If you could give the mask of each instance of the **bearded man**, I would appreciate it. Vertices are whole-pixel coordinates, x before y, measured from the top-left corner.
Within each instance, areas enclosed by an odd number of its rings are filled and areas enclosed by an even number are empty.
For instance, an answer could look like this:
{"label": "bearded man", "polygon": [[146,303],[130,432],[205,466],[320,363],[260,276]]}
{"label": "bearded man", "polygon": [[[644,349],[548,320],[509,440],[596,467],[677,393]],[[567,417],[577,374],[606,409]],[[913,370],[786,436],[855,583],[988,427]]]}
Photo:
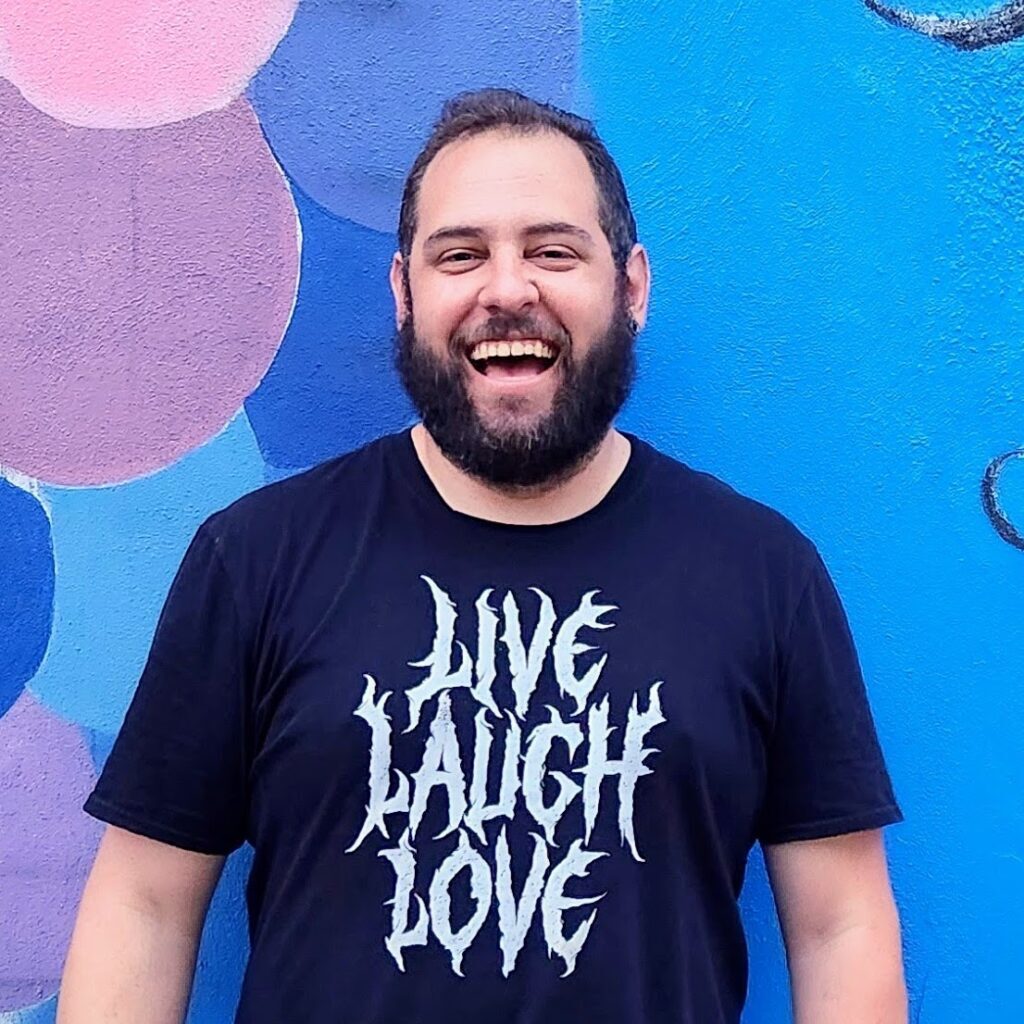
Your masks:
{"label": "bearded man", "polygon": [[87,810],[109,824],[83,897],[60,1000],[60,1024],[183,1020],[203,921],[224,857],[247,841],[255,851],[247,895],[252,947],[235,1020],[241,1024],[429,1024],[461,1020],[494,1024],[738,1024],[747,989],[747,954],[737,902],[752,844],[762,843],[780,915],[799,1024],[900,1024],[907,1019],[898,924],[880,830],[901,818],[881,754],[848,624],[816,547],[783,516],[613,426],[634,379],[635,339],[646,319],[651,275],[619,171],[589,122],[513,92],[487,89],[451,100],[407,178],[391,275],[396,314],[396,366],[422,422],[244,497],[202,524],[172,585],[136,695]]}

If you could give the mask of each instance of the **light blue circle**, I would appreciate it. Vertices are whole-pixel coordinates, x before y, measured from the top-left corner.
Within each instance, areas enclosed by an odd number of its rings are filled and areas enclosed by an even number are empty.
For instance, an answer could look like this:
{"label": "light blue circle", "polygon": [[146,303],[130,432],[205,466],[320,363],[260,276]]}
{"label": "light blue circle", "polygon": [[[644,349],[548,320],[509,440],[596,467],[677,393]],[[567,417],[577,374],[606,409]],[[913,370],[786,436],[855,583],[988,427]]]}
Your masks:
{"label": "light blue circle", "polygon": [[263,483],[263,462],[254,436],[243,411],[218,435],[163,471],[118,485],[92,488],[47,487],[43,493],[51,508],[57,570],[53,635],[45,658],[29,689],[41,702],[62,717],[102,733],[117,733],[144,664],[164,597],[192,535],[206,516]]}
{"label": "light blue circle", "polygon": [[55,995],[45,1000],[31,1006],[8,1012],[0,1013],[0,1024],[54,1024],[56,1018],[57,996]]}

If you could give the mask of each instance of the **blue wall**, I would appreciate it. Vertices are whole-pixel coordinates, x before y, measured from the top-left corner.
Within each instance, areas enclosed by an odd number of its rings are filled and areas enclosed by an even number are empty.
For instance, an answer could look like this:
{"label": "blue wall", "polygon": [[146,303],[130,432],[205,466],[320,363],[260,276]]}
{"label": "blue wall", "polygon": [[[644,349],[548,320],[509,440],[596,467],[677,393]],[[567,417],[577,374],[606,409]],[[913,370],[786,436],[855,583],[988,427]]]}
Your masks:
{"label": "blue wall", "polygon": [[[515,0],[495,9],[481,0],[437,4],[343,5],[304,0],[277,50],[251,81],[246,94],[292,194],[302,235],[296,304],[261,382],[236,407],[229,423],[184,457],[145,476],[80,487],[10,467],[0,489],[0,659],[0,718],[30,774],[55,734],[67,749],[67,787],[87,786],[102,762],[130,695],[167,584],[194,524],[234,496],[411,420],[389,365],[391,318],[386,276],[402,174],[442,97],[460,87],[510,83],[594,117],[625,174],[654,273],[653,315],[641,339],[641,378],[621,424],[789,515],[821,547],[848,608],[905,822],[886,836],[901,914],[914,1022],[996,1024],[1024,1018],[1019,974],[1024,914],[1024,630],[1024,458],[1008,457],[1024,444],[1024,42],[966,51],[886,22],[855,0],[814,0],[795,6],[740,0]],[[233,857],[207,923],[191,1024],[229,1020],[245,955],[242,891],[248,859]],[[744,900],[753,965],[747,1024],[789,1020],[786,974],[763,866],[755,855]],[[52,963],[27,985],[13,959],[0,960],[0,1023],[52,1023],[56,977]],[[59,964],[67,931],[29,931],[37,898],[0,859],[0,920],[16,921],[11,941]],[[30,801],[11,779],[0,781],[0,820],[24,830]],[[15,866],[35,856],[30,849],[0,847]],[[95,838],[76,836],[85,865]]]}
{"label": "blue wall", "polygon": [[[855,3],[769,4],[705,3],[681,18],[679,3],[597,4],[584,19],[583,72],[586,94],[635,195],[640,228],[652,252],[656,285],[653,320],[644,336],[645,374],[627,419],[658,442],[787,513],[818,541],[848,605],[880,730],[907,821],[888,834],[892,871],[903,920],[914,1021],[987,1023],[1022,1019],[1024,1004],[1018,978],[1024,910],[1024,705],[1021,615],[1024,554],[996,534],[978,494],[988,461],[1024,444],[1024,201],[1022,188],[1024,51],[1019,43],[969,54],[890,27]],[[768,896],[760,870],[750,881],[747,905],[756,934],[750,1021],[786,1020],[778,950],[767,940]],[[1024,524],[1024,460],[1003,467],[998,492],[1004,514]]]}

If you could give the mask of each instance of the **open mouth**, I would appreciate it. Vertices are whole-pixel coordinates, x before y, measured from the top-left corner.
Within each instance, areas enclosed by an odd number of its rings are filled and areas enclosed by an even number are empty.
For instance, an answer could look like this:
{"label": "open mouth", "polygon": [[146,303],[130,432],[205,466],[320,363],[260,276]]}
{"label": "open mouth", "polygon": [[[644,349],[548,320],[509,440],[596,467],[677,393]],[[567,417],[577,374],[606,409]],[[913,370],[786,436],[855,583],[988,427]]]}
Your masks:
{"label": "open mouth", "polygon": [[475,370],[485,376],[496,379],[526,378],[540,376],[554,365],[558,358],[558,348],[543,341],[527,339],[528,340],[496,341],[492,340],[479,342],[470,348],[467,356]]}

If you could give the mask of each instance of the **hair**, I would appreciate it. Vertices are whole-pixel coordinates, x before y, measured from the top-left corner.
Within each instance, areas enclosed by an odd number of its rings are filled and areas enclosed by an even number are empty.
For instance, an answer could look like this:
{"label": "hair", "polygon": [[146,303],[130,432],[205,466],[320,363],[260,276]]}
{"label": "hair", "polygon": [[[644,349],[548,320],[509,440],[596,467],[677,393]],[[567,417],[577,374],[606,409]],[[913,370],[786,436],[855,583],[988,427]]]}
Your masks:
{"label": "hair", "polygon": [[418,200],[423,177],[429,165],[443,148],[457,141],[491,131],[502,131],[526,135],[544,131],[560,133],[578,144],[588,162],[596,185],[599,223],[610,245],[615,264],[621,272],[637,239],[636,225],[620,171],[590,121],[551,105],[538,102],[514,90],[489,88],[461,93],[446,101],[429,137],[413,163],[404,186],[398,226],[399,249],[407,265],[417,224]]}

